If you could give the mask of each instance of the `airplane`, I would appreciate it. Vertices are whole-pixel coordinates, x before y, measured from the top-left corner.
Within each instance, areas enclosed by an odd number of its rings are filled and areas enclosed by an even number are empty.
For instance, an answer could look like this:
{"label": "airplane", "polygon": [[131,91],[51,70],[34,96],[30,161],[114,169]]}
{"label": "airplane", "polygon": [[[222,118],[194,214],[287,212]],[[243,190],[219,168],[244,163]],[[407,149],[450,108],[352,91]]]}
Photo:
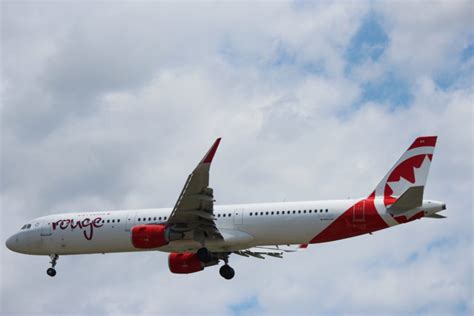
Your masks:
{"label": "airplane", "polygon": [[221,139],[217,139],[189,176],[173,208],[163,208],[115,211],[101,211],[57,214],[36,218],[23,225],[19,231],[7,239],[6,247],[12,251],[24,254],[49,256],[51,266],[46,273],[53,278],[56,274],[55,268],[60,255],[89,254],[141,251],[159,251],[168,252],[168,266],[172,273],[185,274],[198,272],[208,267],[224,262],[219,271],[224,279],[232,279],[236,273],[229,263],[230,254],[263,259],[269,257],[283,258],[283,254],[307,248],[309,244],[328,242],[363,235],[423,218],[446,218],[437,213],[446,209],[446,203],[423,199],[424,190],[436,143],[437,136],[423,136],[416,139],[367,197],[354,199],[225,205],[214,205],[213,189],[209,185],[209,170]]}

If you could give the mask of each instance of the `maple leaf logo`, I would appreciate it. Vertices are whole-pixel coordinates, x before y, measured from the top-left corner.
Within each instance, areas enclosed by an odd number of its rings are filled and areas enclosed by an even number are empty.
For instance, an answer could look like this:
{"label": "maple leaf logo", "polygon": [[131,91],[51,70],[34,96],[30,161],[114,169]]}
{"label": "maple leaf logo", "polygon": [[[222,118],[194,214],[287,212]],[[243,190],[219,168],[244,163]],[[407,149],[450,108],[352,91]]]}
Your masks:
{"label": "maple leaf logo", "polygon": [[392,192],[391,197],[397,197],[401,195],[409,188],[413,186],[424,186],[426,182],[429,169],[431,162],[427,154],[419,167],[413,166],[414,182],[412,182],[401,175],[398,181],[387,181],[387,186],[389,186]]}

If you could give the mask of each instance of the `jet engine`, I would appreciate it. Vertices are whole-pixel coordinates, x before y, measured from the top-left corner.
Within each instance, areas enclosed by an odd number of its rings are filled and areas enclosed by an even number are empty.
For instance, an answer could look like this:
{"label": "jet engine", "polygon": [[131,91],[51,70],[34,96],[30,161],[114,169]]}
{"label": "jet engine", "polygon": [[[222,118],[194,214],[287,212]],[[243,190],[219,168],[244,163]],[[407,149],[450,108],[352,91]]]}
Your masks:
{"label": "jet engine", "polygon": [[132,244],[133,244],[135,248],[144,249],[156,248],[167,245],[169,241],[167,230],[165,225],[139,225],[133,227],[131,233]]}
{"label": "jet engine", "polygon": [[169,268],[172,273],[183,274],[187,274],[202,271],[206,267],[210,266],[217,265],[219,261],[218,257],[212,254],[210,260],[205,262],[201,261],[197,253],[187,252],[181,253],[170,253],[168,258],[168,262]]}
{"label": "jet engine", "polygon": [[198,258],[197,254],[188,252],[182,253],[170,253],[169,255],[168,262],[169,268],[172,273],[183,274],[187,274],[202,271],[206,265]]}

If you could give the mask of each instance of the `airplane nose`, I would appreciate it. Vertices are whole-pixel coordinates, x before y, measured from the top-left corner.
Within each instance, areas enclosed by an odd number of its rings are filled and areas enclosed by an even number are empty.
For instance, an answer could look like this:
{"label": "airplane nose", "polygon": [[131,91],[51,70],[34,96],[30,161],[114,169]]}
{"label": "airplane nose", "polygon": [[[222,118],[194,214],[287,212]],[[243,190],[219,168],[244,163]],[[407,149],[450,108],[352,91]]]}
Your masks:
{"label": "airplane nose", "polygon": [[14,235],[10,237],[6,240],[6,244],[5,242],[7,248],[12,251],[17,251],[17,249],[16,244],[18,240]]}

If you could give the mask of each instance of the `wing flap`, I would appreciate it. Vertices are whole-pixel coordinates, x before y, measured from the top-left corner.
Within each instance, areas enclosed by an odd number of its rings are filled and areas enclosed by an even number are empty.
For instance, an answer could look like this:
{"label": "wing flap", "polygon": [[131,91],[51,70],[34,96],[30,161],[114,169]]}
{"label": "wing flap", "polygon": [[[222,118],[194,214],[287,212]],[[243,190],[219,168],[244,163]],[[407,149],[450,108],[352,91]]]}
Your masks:
{"label": "wing flap", "polygon": [[234,251],[233,253],[246,257],[252,257],[260,259],[265,259],[264,255],[265,256],[268,256],[276,258],[283,258],[283,252],[267,252],[257,251],[253,251],[246,249],[248,250],[244,250]]}

